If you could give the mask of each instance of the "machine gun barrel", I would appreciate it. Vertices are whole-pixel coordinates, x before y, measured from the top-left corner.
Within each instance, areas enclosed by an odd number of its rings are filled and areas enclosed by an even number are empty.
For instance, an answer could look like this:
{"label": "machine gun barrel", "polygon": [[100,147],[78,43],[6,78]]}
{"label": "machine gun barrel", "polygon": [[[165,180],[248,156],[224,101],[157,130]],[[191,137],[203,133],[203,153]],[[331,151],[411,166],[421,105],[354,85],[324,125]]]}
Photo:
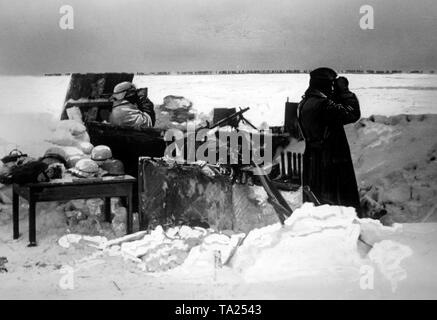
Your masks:
{"label": "machine gun barrel", "polygon": [[219,121],[209,126],[209,129],[213,129],[226,123],[235,118],[240,116],[244,113],[248,111],[250,108],[249,107],[242,109],[240,107],[240,111],[234,113]]}

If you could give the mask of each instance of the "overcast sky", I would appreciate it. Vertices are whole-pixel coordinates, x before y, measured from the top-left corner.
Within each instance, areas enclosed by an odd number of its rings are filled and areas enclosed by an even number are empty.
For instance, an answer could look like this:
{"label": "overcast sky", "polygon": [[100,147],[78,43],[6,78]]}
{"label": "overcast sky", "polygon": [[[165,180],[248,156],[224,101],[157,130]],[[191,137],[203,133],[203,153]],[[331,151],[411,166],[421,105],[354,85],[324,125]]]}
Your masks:
{"label": "overcast sky", "polygon": [[[437,0],[191,0],[103,0],[99,1],[83,0],[48,0],[44,1],[26,0],[0,0],[0,74],[40,74],[53,72],[120,71],[162,71],[240,69],[311,68],[319,66],[329,66],[339,69],[359,68],[388,69],[437,69]],[[359,7],[366,4],[373,5],[375,16],[375,29],[363,31],[359,25],[360,16]],[[74,8],[74,30],[63,30],[59,27],[60,7],[66,3]]]}

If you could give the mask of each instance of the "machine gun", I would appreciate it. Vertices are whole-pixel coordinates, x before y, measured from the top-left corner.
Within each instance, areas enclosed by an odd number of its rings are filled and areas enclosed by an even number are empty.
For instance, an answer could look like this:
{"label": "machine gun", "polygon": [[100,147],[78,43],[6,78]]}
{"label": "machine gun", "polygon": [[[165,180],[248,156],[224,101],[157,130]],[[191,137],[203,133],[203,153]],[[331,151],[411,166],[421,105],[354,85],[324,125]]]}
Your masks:
{"label": "machine gun", "polygon": [[[222,119],[215,123],[211,124],[208,123],[207,128],[212,129],[222,126],[226,125],[230,125],[235,128],[237,127],[239,122],[242,121],[252,127],[253,129],[258,130],[250,121],[246,119],[243,115],[246,112],[251,108],[248,107],[243,109],[242,108],[237,112],[234,113]],[[235,118],[237,120],[234,124],[230,124],[235,121]]]}

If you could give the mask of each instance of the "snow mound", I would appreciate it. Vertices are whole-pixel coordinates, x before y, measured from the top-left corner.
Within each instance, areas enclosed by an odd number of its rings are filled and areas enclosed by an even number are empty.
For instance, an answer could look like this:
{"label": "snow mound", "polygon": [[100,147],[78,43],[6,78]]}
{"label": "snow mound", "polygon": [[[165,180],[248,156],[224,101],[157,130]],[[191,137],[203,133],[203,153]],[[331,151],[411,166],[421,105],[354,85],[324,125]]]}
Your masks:
{"label": "snow mound", "polygon": [[86,127],[81,123],[77,121],[73,120],[62,120],[56,124],[56,126],[53,130],[51,137],[47,139],[47,141],[56,145],[64,146],[68,146],[79,147],[84,142],[90,142],[90,138],[86,130]]}
{"label": "snow mound", "polygon": [[386,239],[391,236],[402,232],[402,225],[397,223],[396,223],[391,226],[385,226],[378,220],[368,218],[364,218],[359,220],[360,227],[361,231],[360,232],[360,236],[362,241],[369,245],[373,245],[377,243]]}
{"label": "snow mound", "polygon": [[[165,272],[183,264],[190,266],[197,265],[203,266],[201,261],[205,256],[210,257],[209,253],[223,251],[223,260],[227,258],[225,256],[230,251],[229,244],[231,242],[229,237],[223,234],[216,234],[213,230],[196,227],[192,228],[187,226],[173,227],[165,231],[161,226],[157,226],[153,231],[145,233],[139,232],[138,237],[134,235],[119,238],[106,243],[106,249],[110,255],[119,255],[127,259],[138,262],[138,266],[144,271],[149,272]],[[202,254],[196,254],[201,248]]]}
{"label": "snow mound", "polygon": [[413,253],[410,247],[401,244],[390,240],[384,240],[380,242],[375,244],[373,248],[369,253],[370,260],[376,264],[379,270],[387,280],[389,280],[391,284],[392,290],[394,293],[396,290],[399,282],[407,278],[407,271],[400,266],[402,260],[412,255]]}
{"label": "snow mound", "polygon": [[357,243],[360,233],[360,226],[356,222],[355,209],[328,205],[316,207],[312,204],[306,202],[302,207],[296,210],[291,217],[287,219],[284,226],[277,224],[251,231],[237,252],[231,266],[241,272],[246,281],[252,282],[259,281],[269,281],[282,280],[299,276],[310,276],[335,272],[339,268],[350,268],[359,265],[360,260],[357,248]]}
{"label": "snow mound", "polygon": [[[286,220],[284,226],[278,223],[250,231],[248,234],[218,233],[212,229],[184,226],[173,227],[166,230],[159,226],[150,231],[142,231],[111,240],[101,237],[88,237],[72,234],[62,237],[58,243],[66,249],[72,244],[83,243],[111,256],[117,256],[135,262],[140,269],[148,273],[157,275],[165,273],[179,277],[216,277],[219,268],[249,282],[274,282],[295,279],[307,279],[324,281],[351,280],[358,283],[361,267],[372,263],[396,291],[399,282],[407,278],[407,271],[400,267],[401,261],[412,254],[411,248],[388,239],[402,230],[402,225],[384,226],[378,221],[367,219],[358,219],[354,208],[328,205],[316,206],[311,203],[305,203]],[[363,257],[358,244],[360,240],[368,246],[367,255]]]}
{"label": "snow mound", "polygon": [[[407,277],[407,271],[400,266],[401,261],[413,254],[410,247],[404,245],[388,239],[402,231],[402,225],[384,226],[380,221],[369,219],[358,219],[355,210],[350,207],[333,206],[325,205],[316,207],[310,203],[306,203],[294,212],[286,221],[284,226],[277,224],[254,230],[249,233],[233,259],[232,266],[247,282],[281,281],[298,277],[308,277],[324,279],[332,279],[341,274],[341,278],[349,277],[354,281],[358,280],[360,267],[370,262],[374,264],[382,274],[390,283],[393,291],[397,288],[399,282]],[[371,248],[366,257],[361,257],[358,245],[359,240]]]}

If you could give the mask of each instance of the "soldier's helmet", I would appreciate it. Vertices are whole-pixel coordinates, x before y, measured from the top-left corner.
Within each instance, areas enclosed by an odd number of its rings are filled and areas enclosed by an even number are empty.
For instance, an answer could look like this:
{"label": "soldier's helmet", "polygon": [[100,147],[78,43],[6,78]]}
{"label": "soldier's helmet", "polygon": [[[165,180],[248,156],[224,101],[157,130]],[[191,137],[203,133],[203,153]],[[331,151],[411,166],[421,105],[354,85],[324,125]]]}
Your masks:
{"label": "soldier's helmet", "polygon": [[46,151],[42,159],[43,160],[48,159],[46,160],[50,163],[47,164],[58,162],[62,163],[66,166],[68,158],[66,153],[65,150],[60,147],[55,146],[48,149]]}
{"label": "soldier's helmet", "polygon": [[116,100],[121,100],[129,96],[135,92],[136,92],[136,87],[130,82],[126,81],[118,84],[114,87],[113,93],[112,97]]}
{"label": "soldier's helmet", "polygon": [[119,160],[115,159],[108,159],[101,164],[101,168],[106,171],[108,175],[115,175],[113,176],[123,175],[125,174],[124,167],[123,163]]}
{"label": "soldier's helmet", "polygon": [[112,158],[112,152],[110,148],[108,146],[104,145],[98,145],[93,148],[91,152],[91,159],[95,161],[104,161],[109,159]]}
{"label": "soldier's helmet", "polygon": [[87,178],[97,176],[99,173],[99,168],[98,164],[94,161],[90,159],[85,158],[78,161],[73,169],[69,170],[75,175],[83,178]]}
{"label": "soldier's helmet", "polygon": [[89,159],[87,158],[86,158],[82,155],[73,155],[69,157],[68,156],[67,163],[67,167],[70,168],[74,168],[75,166],[78,162],[79,161],[83,159]]}

